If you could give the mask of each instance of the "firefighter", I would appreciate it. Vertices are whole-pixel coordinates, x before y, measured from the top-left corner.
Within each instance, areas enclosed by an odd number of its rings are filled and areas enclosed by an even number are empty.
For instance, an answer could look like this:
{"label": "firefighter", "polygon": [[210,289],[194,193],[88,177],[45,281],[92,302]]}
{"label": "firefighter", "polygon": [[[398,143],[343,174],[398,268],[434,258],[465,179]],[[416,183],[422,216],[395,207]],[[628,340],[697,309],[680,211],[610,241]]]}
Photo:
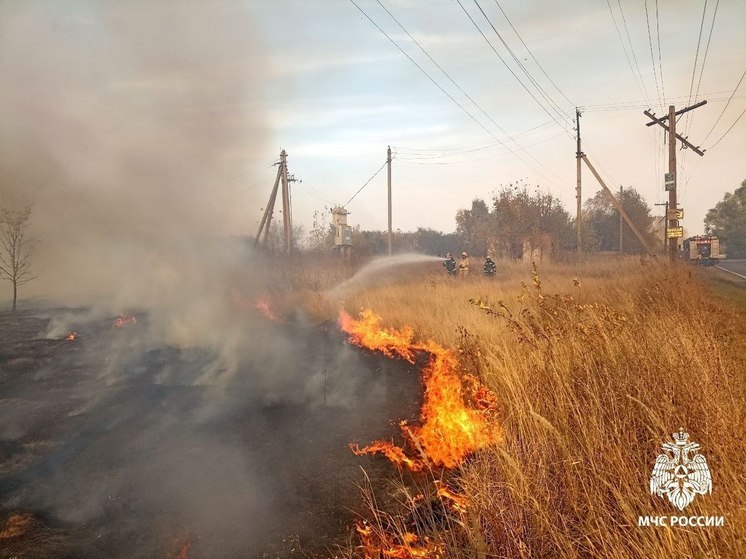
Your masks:
{"label": "firefighter", "polygon": [[469,258],[466,252],[462,252],[458,267],[459,269],[459,274],[464,277],[469,276]]}
{"label": "firefighter", "polygon": [[488,254],[484,263],[483,274],[488,277],[494,277],[496,274],[496,264]]}
{"label": "firefighter", "polygon": [[443,266],[446,268],[447,274],[454,277],[457,273],[457,265],[453,255],[449,252],[446,256],[447,259],[443,262]]}

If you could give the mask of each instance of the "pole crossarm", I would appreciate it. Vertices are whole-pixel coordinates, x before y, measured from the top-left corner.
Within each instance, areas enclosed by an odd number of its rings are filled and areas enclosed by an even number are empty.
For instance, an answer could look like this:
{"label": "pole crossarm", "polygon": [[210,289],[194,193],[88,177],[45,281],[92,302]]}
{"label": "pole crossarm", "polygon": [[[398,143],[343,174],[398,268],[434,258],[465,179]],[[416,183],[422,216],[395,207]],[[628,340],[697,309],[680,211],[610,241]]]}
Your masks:
{"label": "pole crossarm", "polygon": [[582,155],[581,158],[585,163],[591,172],[608,194],[613,204],[620,213],[625,221],[648,253],[653,256],[654,252],[649,245],[623,208],[621,204],[615,197],[611,190],[608,187],[585,155]]}
{"label": "pole crossarm", "polygon": [[[675,112],[675,115],[680,115],[695,109],[706,104],[707,104],[707,100],[704,100],[689,107],[685,107],[685,108]],[[655,124],[660,124],[669,118],[669,114],[659,118],[658,118],[653,115],[649,114],[648,110],[644,111],[646,115],[650,116],[654,120],[651,122],[646,124],[646,126],[651,126]]]}
{"label": "pole crossarm", "polygon": [[[644,110],[644,114],[653,120],[651,122],[646,124],[646,126],[650,126],[654,124],[659,124],[664,130],[669,131],[669,127],[665,124],[662,123],[662,120],[667,120],[669,117],[665,117],[662,119],[658,119],[652,114],[648,110]],[[675,136],[685,145],[699,155],[702,156],[704,155],[704,150],[702,150],[697,146],[695,146],[689,142],[686,138],[681,136],[680,134],[676,133]],[[707,102],[703,100],[703,102],[698,105],[701,105]],[[689,109],[696,107],[694,106]]]}

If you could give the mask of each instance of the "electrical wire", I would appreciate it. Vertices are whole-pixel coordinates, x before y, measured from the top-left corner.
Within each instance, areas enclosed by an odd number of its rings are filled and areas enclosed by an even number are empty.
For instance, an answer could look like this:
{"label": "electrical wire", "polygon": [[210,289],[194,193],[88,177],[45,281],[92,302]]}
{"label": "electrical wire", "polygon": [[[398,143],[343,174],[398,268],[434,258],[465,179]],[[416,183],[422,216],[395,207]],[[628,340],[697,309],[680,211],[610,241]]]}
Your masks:
{"label": "electrical wire", "polygon": [[[495,140],[502,143],[500,139],[485,126],[465,108],[433,78],[396,42],[353,0],[349,0],[387,39],[415,65],[425,76],[482,129]],[[561,185],[534,167],[508,146],[504,144],[502,144],[522,162],[537,173],[550,182],[562,188],[566,188]],[[536,160],[542,167],[544,166]],[[533,158],[531,154],[528,155]]]}
{"label": "electrical wire", "polygon": [[495,0],[495,2],[505,18],[508,22],[518,38],[534,61],[548,80],[554,87],[572,107],[574,104],[551,78],[536,58],[517,30],[500,4],[498,0]]}
{"label": "electrical wire", "polygon": [[615,16],[610,2],[609,0],[606,0],[616,31],[626,59],[629,67],[637,86],[640,90],[644,97],[647,99],[648,95],[644,89],[644,84],[641,84],[636,73],[635,72],[628,54],[626,46],[623,39]]}
{"label": "electrical wire", "polygon": [[658,51],[658,67],[660,72],[661,82],[661,87],[664,104],[666,101],[665,87],[662,63],[661,45],[660,38],[659,19],[658,0],[655,0],[656,26],[657,43]]}
{"label": "electrical wire", "polygon": [[744,109],[741,113],[736,119],[733,123],[726,131],[715,143],[711,145],[708,149],[711,150],[719,144],[735,126],[739,121],[746,111],[746,109]]}
{"label": "electrical wire", "polygon": [[375,178],[386,165],[389,161],[387,159],[381,166],[355,193],[342,207],[346,208],[364,188]]}
{"label": "electrical wire", "polygon": [[697,65],[701,43],[702,34],[705,18],[708,0],[704,0],[704,6],[701,21],[696,52],[695,55],[694,65],[692,73],[691,83],[690,84],[689,97],[687,105],[691,105],[691,100],[696,72]]}
{"label": "electrical wire", "polygon": [[[463,5],[461,0],[457,0],[458,4],[485,40],[501,62],[531,97],[540,107],[545,112],[562,128],[567,131],[567,123],[562,124],[558,121],[556,116],[550,112],[544,104],[540,102],[534,94],[519,77],[511,67],[507,63],[482,31]],[[473,0],[475,4],[495,33],[509,52],[514,56],[509,48],[487,15],[479,4],[477,0]],[[564,118],[562,112],[554,107],[550,103],[550,107],[557,112],[560,118]],[[569,118],[569,114],[564,116]],[[572,134],[568,134],[572,139]]]}
{"label": "electrical wire", "polygon": [[649,98],[642,74],[637,60],[635,51],[631,39],[625,16],[621,2],[621,0],[617,0],[617,1],[622,18],[623,24],[633,59],[638,74],[641,82],[643,86],[644,95],[646,99],[649,103]]}
{"label": "electrical wire", "polygon": [[[545,167],[539,160],[522,148],[518,142],[509,134],[480,106],[452,77],[407,30],[400,22],[386,7],[380,0],[376,1],[402,30],[427,57],[450,81],[484,116],[504,134],[507,136],[508,141],[512,141],[519,149],[521,149],[538,164],[548,172],[554,174],[550,170]],[[504,145],[503,141],[498,138],[498,143]]]}
{"label": "electrical wire", "polygon": [[658,81],[658,73],[656,69],[655,59],[653,50],[652,37],[650,25],[647,0],[644,0],[645,15],[646,21],[647,32],[649,44],[649,48],[653,70],[654,79],[660,108],[663,110],[664,106],[664,102],[662,97]]}
{"label": "electrical wire", "polygon": [[745,69],[741,76],[728,101],[713,125],[707,134],[702,142],[704,144],[710,136],[722,117],[729,105],[731,101],[734,97],[743,80],[746,75],[746,69]]}

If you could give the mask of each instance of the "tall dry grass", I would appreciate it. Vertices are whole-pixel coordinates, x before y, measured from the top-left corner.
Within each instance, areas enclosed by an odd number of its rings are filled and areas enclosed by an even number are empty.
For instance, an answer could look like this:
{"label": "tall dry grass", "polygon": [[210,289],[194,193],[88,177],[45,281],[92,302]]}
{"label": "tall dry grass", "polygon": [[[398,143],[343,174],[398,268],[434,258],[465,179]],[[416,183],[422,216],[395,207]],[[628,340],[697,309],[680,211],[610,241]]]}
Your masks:
{"label": "tall dry grass", "polygon": [[[725,302],[716,300],[707,284],[688,269],[632,259],[583,267],[541,265],[535,275],[525,265],[501,265],[500,277],[453,279],[434,274],[345,295],[344,306],[350,311],[371,307],[389,326],[411,325],[422,336],[459,349],[464,367],[481,375],[499,396],[505,443],[472,456],[450,482],[462,488],[471,503],[468,518],[449,523],[446,531],[431,510],[422,516],[422,505],[407,507],[407,497],[397,514],[401,524],[417,525],[422,537],[441,539],[443,557],[572,558],[746,557],[746,454],[744,412],[746,385],[742,356],[734,354],[733,312]],[[637,527],[638,516],[682,514],[667,501],[649,495],[648,479],[660,446],[680,426],[686,428],[706,456],[713,475],[713,495],[698,496],[683,515],[725,515],[725,527],[687,528]],[[315,312],[332,312],[334,305],[325,306],[314,299]]]}

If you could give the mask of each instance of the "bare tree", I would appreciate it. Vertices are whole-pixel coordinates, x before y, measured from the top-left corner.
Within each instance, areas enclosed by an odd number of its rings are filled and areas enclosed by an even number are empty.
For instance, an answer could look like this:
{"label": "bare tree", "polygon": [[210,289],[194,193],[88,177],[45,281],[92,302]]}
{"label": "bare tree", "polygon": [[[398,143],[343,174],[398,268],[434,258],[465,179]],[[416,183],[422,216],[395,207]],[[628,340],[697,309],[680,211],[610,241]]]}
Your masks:
{"label": "bare tree", "polygon": [[13,288],[13,295],[12,310],[16,310],[18,287],[33,280],[37,277],[31,274],[31,258],[34,246],[34,240],[27,235],[32,206],[30,203],[19,209],[0,208],[0,279],[11,281]]}

